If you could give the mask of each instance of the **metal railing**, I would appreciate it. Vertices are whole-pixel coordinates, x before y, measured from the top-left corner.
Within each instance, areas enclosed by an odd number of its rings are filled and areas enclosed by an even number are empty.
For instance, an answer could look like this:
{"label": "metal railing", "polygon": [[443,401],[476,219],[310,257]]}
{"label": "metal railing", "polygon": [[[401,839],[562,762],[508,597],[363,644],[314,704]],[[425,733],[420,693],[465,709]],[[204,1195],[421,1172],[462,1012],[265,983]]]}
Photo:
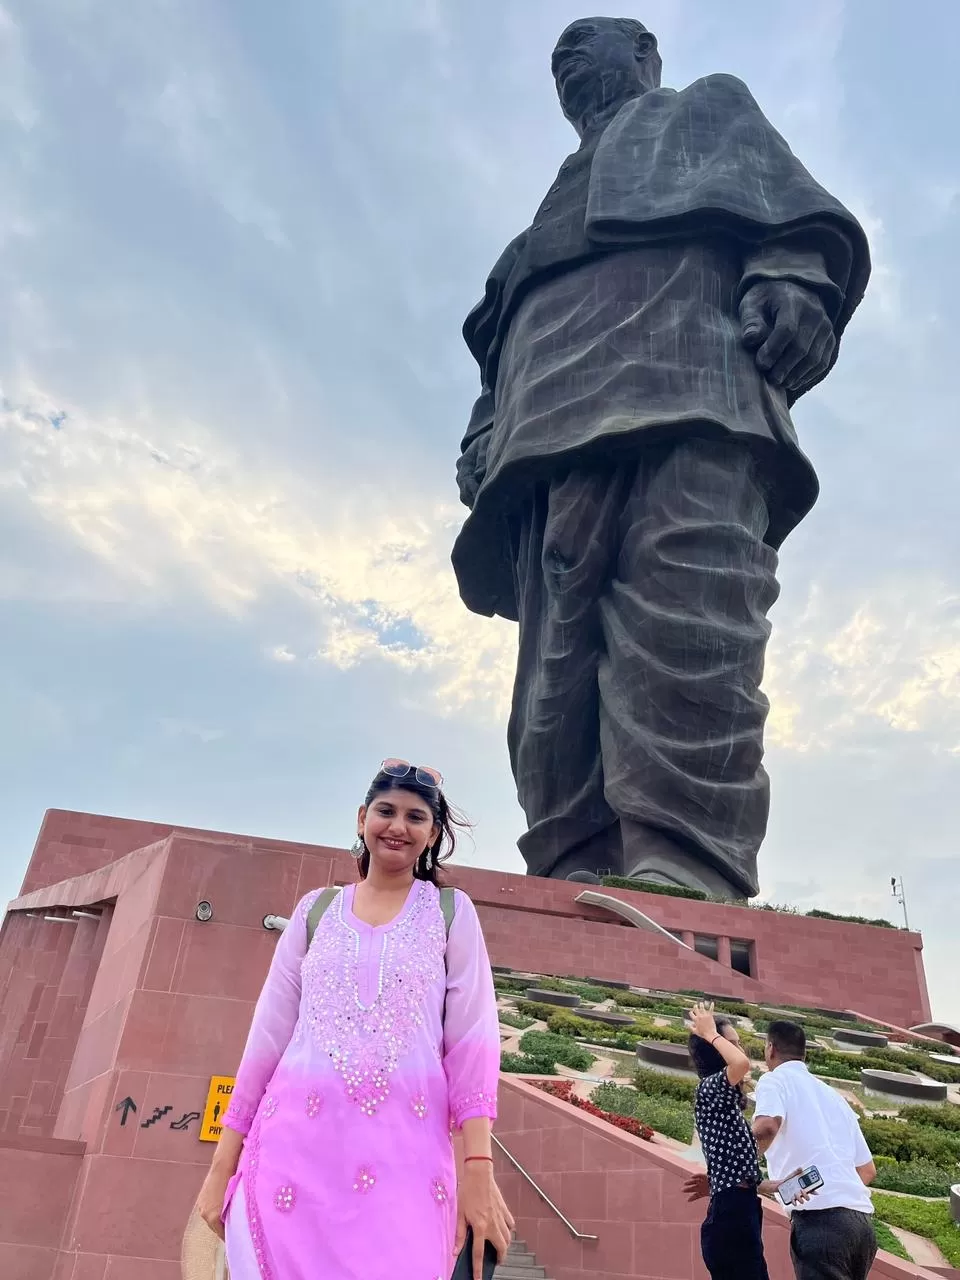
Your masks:
{"label": "metal railing", "polygon": [[492,1135],[494,1144],[567,1228],[575,1239],[597,1241],[599,1236],[580,1232],[566,1217],[562,1212],[550,1199],[543,1190],[497,1137]]}

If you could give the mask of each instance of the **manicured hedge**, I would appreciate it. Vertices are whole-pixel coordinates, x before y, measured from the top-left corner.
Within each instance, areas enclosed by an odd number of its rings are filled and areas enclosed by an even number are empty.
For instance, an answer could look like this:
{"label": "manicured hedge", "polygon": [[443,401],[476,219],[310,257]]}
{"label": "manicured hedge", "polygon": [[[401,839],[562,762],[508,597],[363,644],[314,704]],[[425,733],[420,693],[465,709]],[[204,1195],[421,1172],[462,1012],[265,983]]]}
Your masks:
{"label": "manicured hedge", "polygon": [[527,1000],[516,1000],[516,1010],[521,1016],[528,1017],[537,1021],[547,1022],[557,1011],[558,1005],[549,1005]]}
{"label": "manicured hedge", "polygon": [[818,918],[864,925],[889,929],[893,929],[897,927],[885,918],[867,918],[855,915],[839,914],[820,909],[813,909],[805,913],[808,918]]}
{"label": "manicured hedge", "polygon": [[942,1129],[955,1133],[960,1133],[960,1106],[953,1104],[944,1104],[933,1106],[918,1104],[909,1104],[900,1108],[899,1113],[901,1118],[917,1125]]}
{"label": "manicured hedge", "polygon": [[548,1031],[533,1030],[525,1032],[520,1041],[519,1046],[522,1053],[555,1063],[559,1063],[575,1070],[587,1071],[595,1061],[595,1056],[566,1036],[554,1034]]}
{"label": "manicured hedge", "polygon": [[502,1053],[500,1069],[505,1073],[543,1075],[556,1075],[555,1064],[550,1060],[525,1054],[507,1053]]}
{"label": "manicured hedge", "polygon": [[880,1221],[921,1236],[934,1242],[952,1266],[960,1266],[960,1229],[953,1223],[948,1200],[927,1201],[878,1193],[873,1194],[875,1212]]}
{"label": "manicured hedge", "polygon": [[903,1162],[877,1157],[877,1177],[873,1185],[877,1189],[923,1197],[947,1197],[957,1171],[952,1175],[949,1170],[925,1160]]}
{"label": "manicured hedge", "polygon": [[706,892],[681,886],[666,885],[655,882],[617,876],[604,876],[602,880],[603,887],[622,888],[647,893],[686,899],[705,901],[709,900],[709,896]]}
{"label": "manicured hedge", "polygon": [[636,1090],[646,1096],[659,1096],[669,1098],[692,1106],[698,1081],[670,1075],[645,1068],[638,1068],[634,1074],[633,1079]]}
{"label": "manicured hedge", "polygon": [[687,1144],[692,1143],[694,1127],[692,1108],[688,1102],[679,1102],[665,1096],[641,1094],[631,1086],[604,1084],[594,1090],[591,1100],[604,1111],[633,1118],[666,1136]]}
{"label": "manicured hedge", "polygon": [[531,1026],[534,1020],[515,1013],[501,1010],[499,1013],[499,1023],[518,1030],[525,1030]]}
{"label": "manicured hedge", "polygon": [[925,1052],[913,1050],[878,1049],[869,1050],[858,1057],[857,1062],[863,1067],[896,1071],[916,1070],[942,1083],[960,1084],[960,1059],[956,1067],[935,1061]]}
{"label": "manicured hedge", "polygon": [[560,1010],[553,1013],[547,1021],[548,1030],[552,1033],[570,1038],[585,1037],[593,1038],[603,1025],[581,1018],[570,1012]]}
{"label": "manicured hedge", "polygon": [[954,1166],[960,1158],[960,1136],[928,1127],[922,1127],[888,1118],[873,1117],[860,1119],[862,1132],[873,1154],[890,1156],[901,1162],[924,1160],[947,1170]]}

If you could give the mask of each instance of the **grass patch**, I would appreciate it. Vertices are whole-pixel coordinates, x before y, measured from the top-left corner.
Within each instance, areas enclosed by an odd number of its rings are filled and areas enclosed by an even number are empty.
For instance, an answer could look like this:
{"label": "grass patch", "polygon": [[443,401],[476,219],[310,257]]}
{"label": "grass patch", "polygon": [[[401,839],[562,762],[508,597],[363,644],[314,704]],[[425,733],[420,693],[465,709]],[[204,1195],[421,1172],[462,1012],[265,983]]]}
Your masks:
{"label": "grass patch", "polygon": [[874,1228],[879,1248],[897,1257],[909,1262],[914,1261],[902,1243],[886,1223],[875,1219]]}
{"label": "grass patch", "polygon": [[932,1202],[888,1195],[878,1192],[873,1195],[874,1211],[881,1222],[914,1233],[934,1242],[952,1266],[960,1266],[960,1229],[952,1221],[948,1200]]}

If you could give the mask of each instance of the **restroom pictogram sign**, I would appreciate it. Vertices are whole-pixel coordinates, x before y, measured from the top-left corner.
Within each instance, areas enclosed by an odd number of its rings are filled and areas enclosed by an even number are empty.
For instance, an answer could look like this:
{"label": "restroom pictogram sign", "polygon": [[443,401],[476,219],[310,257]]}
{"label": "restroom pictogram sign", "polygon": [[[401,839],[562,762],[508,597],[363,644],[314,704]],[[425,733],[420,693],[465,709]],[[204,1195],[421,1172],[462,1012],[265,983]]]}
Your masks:
{"label": "restroom pictogram sign", "polygon": [[213,1076],[211,1079],[199,1134],[199,1140],[217,1142],[221,1136],[223,1116],[229,1104],[235,1081],[234,1077]]}

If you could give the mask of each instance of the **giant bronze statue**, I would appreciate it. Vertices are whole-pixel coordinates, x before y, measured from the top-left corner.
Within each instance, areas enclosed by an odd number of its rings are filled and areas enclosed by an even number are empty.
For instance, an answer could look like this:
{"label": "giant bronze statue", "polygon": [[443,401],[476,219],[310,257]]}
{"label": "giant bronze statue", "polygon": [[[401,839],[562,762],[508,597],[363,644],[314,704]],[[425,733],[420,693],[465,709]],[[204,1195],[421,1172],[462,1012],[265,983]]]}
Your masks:
{"label": "giant bronze statue", "polygon": [[528,228],[505,249],[463,331],[482,378],[457,469],[461,498],[471,508],[452,555],[463,601],[476,613],[519,621],[519,658],[508,734],[511,763],[529,828],[518,843],[531,874],[589,881],[604,869],[737,899],[757,893],[757,855],[768,817],[769,785],[762,761],[767,701],[760,690],[779,546],[817,499],[818,481],[797,440],[789,408],[830,372],[841,334],[862,297],[869,274],[868,245],[855,217],[811,178],[738,79],[717,73],[678,91],[660,88],[661,62],[654,35],[633,20],[600,18],[575,22],[561,35],[551,62],[562,109],[580,137]]}

